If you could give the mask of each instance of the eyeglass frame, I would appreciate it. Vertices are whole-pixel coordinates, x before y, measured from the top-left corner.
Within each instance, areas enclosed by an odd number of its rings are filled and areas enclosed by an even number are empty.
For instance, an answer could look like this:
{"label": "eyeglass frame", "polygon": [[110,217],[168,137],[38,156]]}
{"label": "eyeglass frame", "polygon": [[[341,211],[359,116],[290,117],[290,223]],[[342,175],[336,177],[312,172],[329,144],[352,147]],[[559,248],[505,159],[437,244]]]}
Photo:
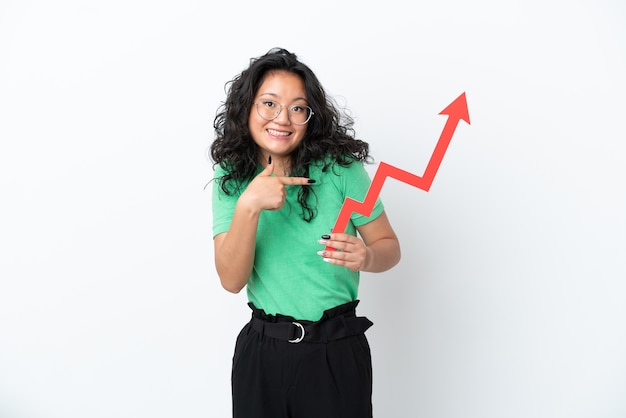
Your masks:
{"label": "eyeglass frame", "polygon": [[[276,113],[273,118],[267,118],[262,116],[258,109],[258,104],[264,104],[263,101],[259,102],[258,101],[253,103],[255,105],[258,116],[265,120],[269,121],[274,120],[279,116],[283,109],[283,108],[287,107],[287,113],[289,121],[294,124],[300,126],[306,125],[311,119],[314,114],[313,110],[310,106],[306,105],[299,105],[295,104],[290,106],[284,105],[273,100],[266,100],[266,102],[271,102],[276,104],[280,106],[278,111]],[[290,107],[298,106],[309,109],[308,117],[306,121],[302,123],[298,123],[294,122],[291,118],[291,114]]]}

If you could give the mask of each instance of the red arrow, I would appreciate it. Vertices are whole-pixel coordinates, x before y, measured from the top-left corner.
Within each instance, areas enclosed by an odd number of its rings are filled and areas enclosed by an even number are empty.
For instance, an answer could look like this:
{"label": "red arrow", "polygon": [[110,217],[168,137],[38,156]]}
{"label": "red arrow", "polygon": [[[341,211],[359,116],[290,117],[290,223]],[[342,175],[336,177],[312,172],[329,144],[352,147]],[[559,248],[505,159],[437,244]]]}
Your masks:
{"label": "red arrow", "polygon": [[[393,178],[428,192],[445,154],[452,137],[460,120],[470,123],[465,93],[462,94],[438,114],[449,115],[432,155],[422,177],[383,162],[379,164],[363,202],[357,201],[351,198],[346,198],[341,209],[332,232],[343,234],[353,212],[366,216],[370,216],[385,181],[389,177]],[[335,250],[327,246],[326,250]]]}

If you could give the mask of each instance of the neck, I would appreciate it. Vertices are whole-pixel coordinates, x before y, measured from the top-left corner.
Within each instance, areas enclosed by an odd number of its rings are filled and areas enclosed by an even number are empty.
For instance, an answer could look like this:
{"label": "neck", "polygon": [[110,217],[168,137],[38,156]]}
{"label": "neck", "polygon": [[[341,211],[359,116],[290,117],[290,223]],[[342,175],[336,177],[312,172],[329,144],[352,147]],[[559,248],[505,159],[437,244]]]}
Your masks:
{"label": "neck", "polygon": [[[281,176],[285,176],[289,175],[291,171],[290,166],[290,159],[287,157],[283,157],[272,155],[272,160],[274,167],[274,173]],[[261,166],[265,167],[268,163],[269,158],[270,154],[263,153],[261,156],[260,161]]]}

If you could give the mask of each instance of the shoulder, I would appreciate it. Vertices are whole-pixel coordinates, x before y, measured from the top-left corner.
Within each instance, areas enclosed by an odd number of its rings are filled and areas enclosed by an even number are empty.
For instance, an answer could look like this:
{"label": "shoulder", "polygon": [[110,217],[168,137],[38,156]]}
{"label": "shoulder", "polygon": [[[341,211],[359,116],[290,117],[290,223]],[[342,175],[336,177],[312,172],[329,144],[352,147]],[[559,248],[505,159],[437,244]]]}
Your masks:
{"label": "shoulder", "polygon": [[222,163],[215,163],[212,168],[213,168],[214,174],[213,172],[213,177],[216,181],[220,179],[229,173],[229,170],[227,170],[226,165],[223,161]]}
{"label": "shoulder", "polygon": [[[218,185],[221,190],[227,194],[232,194],[236,195],[241,193],[242,191],[252,179],[242,179],[235,175],[235,168],[227,162],[220,162],[222,163],[215,164],[213,168],[214,170],[213,181]],[[258,166],[255,175],[262,171],[262,167]]]}

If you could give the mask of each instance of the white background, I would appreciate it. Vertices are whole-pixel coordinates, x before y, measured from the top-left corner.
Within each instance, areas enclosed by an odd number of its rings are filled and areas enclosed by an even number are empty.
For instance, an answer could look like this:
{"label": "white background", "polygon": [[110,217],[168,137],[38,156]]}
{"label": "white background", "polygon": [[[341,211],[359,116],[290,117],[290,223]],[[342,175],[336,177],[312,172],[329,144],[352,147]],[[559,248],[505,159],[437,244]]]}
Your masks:
{"label": "white background", "polygon": [[248,60],[277,45],[292,50],[315,71],[330,94],[352,109],[359,137],[368,141],[375,158],[421,175],[447,118],[437,113],[465,91],[472,125],[460,123],[429,193],[389,179],[381,195],[402,243],[403,260],[389,273],[363,275],[359,311],[376,323],[368,333],[374,356],[374,404],[377,417],[474,418],[624,418],[626,412],[626,168],[624,123],[626,111],[626,8],[618,1],[431,2],[367,1],[238,2],[117,0],[109,1],[2,1],[0,9],[0,418],[226,417],[230,415],[230,364],[235,336],[249,315],[244,294],[232,295],[221,289],[212,260],[210,191],[211,165],[207,157],[215,111],[224,98],[224,83],[247,66]]}

